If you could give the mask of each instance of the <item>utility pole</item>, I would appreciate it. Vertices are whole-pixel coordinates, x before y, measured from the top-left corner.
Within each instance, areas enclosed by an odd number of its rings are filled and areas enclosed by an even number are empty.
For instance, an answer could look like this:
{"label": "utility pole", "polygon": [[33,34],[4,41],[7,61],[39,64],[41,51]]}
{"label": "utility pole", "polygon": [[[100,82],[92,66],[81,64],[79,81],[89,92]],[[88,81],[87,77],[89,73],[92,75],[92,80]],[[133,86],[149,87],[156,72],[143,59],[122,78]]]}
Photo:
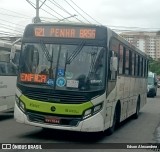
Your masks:
{"label": "utility pole", "polygon": [[34,22],[35,23],[41,22],[39,15],[39,8],[40,10],[39,4],[39,0],[36,0],[36,16]]}
{"label": "utility pole", "polygon": [[26,0],[31,6],[32,4],[32,8],[33,6],[36,10],[36,15],[33,19],[34,24],[35,23],[37,23],[41,22],[39,15],[39,11],[42,6],[46,1],[47,0],[43,0],[45,1],[43,2],[42,3],[39,7],[39,0],[36,0],[36,5],[31,2],[32,1]]}

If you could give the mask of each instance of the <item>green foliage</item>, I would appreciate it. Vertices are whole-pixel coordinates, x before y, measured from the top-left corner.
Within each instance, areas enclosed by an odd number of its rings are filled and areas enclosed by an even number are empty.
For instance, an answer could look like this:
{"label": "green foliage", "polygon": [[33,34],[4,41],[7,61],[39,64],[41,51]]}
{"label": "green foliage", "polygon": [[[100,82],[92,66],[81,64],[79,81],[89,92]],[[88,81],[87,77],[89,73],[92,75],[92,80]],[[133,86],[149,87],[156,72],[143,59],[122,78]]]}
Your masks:
{"label": "green foliage", "polygon": [[156,61],[151,58],[149,60],[149,71],[156,73],[158,74],[156,75],[160,75],[160,59],[157,60],[159,61]]}

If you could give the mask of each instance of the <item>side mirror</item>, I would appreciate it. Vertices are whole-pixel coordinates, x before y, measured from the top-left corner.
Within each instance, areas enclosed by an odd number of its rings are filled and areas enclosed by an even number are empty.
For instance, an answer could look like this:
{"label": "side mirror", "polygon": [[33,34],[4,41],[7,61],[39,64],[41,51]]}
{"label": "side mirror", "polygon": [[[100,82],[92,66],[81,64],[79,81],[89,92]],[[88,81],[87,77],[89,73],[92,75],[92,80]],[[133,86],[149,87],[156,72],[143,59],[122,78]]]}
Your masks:
{"label": "side mirror", "polygon": [[15,48],[14,44],[11,48],[10,58],[10,62],[11,61],[14,59],[16,50],[16,46]]}
{"label": "side mirror", "polygon": [[15,44],[21,41],[21,38],[18,39],[12,43],[11,51],[10,56],[10,60],[13,60],[15,56],[16,51],[16,47]]}
{"label": "side mirror", "polygon": [[110,64],[110,70],[113,71],[117,71],[118,67],[118,58],[116,57],[111,57]]}

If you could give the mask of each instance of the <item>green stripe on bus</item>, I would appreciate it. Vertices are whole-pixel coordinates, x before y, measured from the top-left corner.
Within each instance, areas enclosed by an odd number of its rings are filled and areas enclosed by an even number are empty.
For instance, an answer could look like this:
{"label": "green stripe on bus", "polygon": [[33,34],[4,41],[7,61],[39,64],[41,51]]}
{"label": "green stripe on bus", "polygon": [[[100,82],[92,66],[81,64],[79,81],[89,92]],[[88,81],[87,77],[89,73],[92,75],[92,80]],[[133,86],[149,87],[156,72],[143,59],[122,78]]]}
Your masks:
{"label": "green stripe on bus", "polygon": [[33,110],[33,111],[49,113],[53,114],[57,114],[72,115],[82,115],[82,114],[84,111],[85,110],[92,107],[93,106],[91,102],[87,102],[80,104],[66,104],[56,103],[46,102],[35,100],[30,99],[23,95],[20,98],[21,101],[25,104],[25,108],[28,110]]}

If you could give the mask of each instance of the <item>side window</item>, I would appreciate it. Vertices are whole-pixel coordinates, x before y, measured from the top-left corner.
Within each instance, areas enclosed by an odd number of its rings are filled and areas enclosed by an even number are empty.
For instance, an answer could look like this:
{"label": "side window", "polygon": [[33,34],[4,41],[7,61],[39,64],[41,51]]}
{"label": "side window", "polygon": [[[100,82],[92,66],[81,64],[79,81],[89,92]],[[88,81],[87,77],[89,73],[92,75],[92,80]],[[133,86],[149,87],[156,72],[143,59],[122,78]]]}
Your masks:
{"label": "side window", "polygon": [[6,71],[5,64],[4,62],[0,62],[0,75],[6,75]]}
{"label": "side window", "polygon": [[116,39],[112,39],[110,43],[110,50],[114,51],[114,55],[117,56],[118,56],[118,52],[119,48],[117,47],[119,47],[119,43]]}
{"label": "side window", "polygon": [[139,55],[135,54],[135,76],[138,76],[138,66],[139,68],[138,63],[138,56]]}
{"label": "side window", "polygon": [[17,65],[19,65],[20,52],[16,52],[15,55],[15,56],[12,62]]}
{"label": "side window", "polygon": [[128,75],[129,75],[129,50],[127,48],[125,51],[125,74]]}
{"label": "side window", "polygon": [[140,56],[138,54],[138,76],[140,76],[141,70],[140,72],[141,68],[140,61]]}
{"label": "side window", "polygon": [[142,76],[142,58],[143,57],[139,56],[139,76]]}
{"label": "side window", "polygon": [[11,63],[7,63],[7,75],[11,75],[12,76],[17,75],[17,73],[16,69]]}
{"label": "side window", "polygon": [[[109,66],[110,64],[110,58],[113,57],[117,57],[118,56],[118,52],[119,48],[117,47],[119,47],[119,43],[116,39],[112,39],[110,43],[109,51],[110,49],[109,56]],[[115,80],[116,78],[117,73],[118,72],[114,71],[111,72],[109,68],[109,75],[108,75],[110,80]]]}
{"label": "side window", "polygon": [[0,62],[0,75],[7,76],[13,76],[17,75],[17,71],[15,67],[10,63],[6,62],[2,62],[1,64]]}
{"label": "side window", "polygon": [[132,52],[132,73],[131,73],[133,77],[135,74],[135,53]]}
{"label": "side window", "polygon": [[144,61],[144,76],[147,77],[148,73],[148,63],[146,59]]}
{"label": "side window", "polygon": [[123,74],[123,58],[124,48],[121,44],[119,47],[119,74]]}
{"label": "side window", "polygon": [[144,77],[144,59],[142,57],[142,71],[141,76]]}
{"label": "side window", "polygon": [[149,64],[147,59],[146,62],[146,78],[148,75],[148,64]]}

